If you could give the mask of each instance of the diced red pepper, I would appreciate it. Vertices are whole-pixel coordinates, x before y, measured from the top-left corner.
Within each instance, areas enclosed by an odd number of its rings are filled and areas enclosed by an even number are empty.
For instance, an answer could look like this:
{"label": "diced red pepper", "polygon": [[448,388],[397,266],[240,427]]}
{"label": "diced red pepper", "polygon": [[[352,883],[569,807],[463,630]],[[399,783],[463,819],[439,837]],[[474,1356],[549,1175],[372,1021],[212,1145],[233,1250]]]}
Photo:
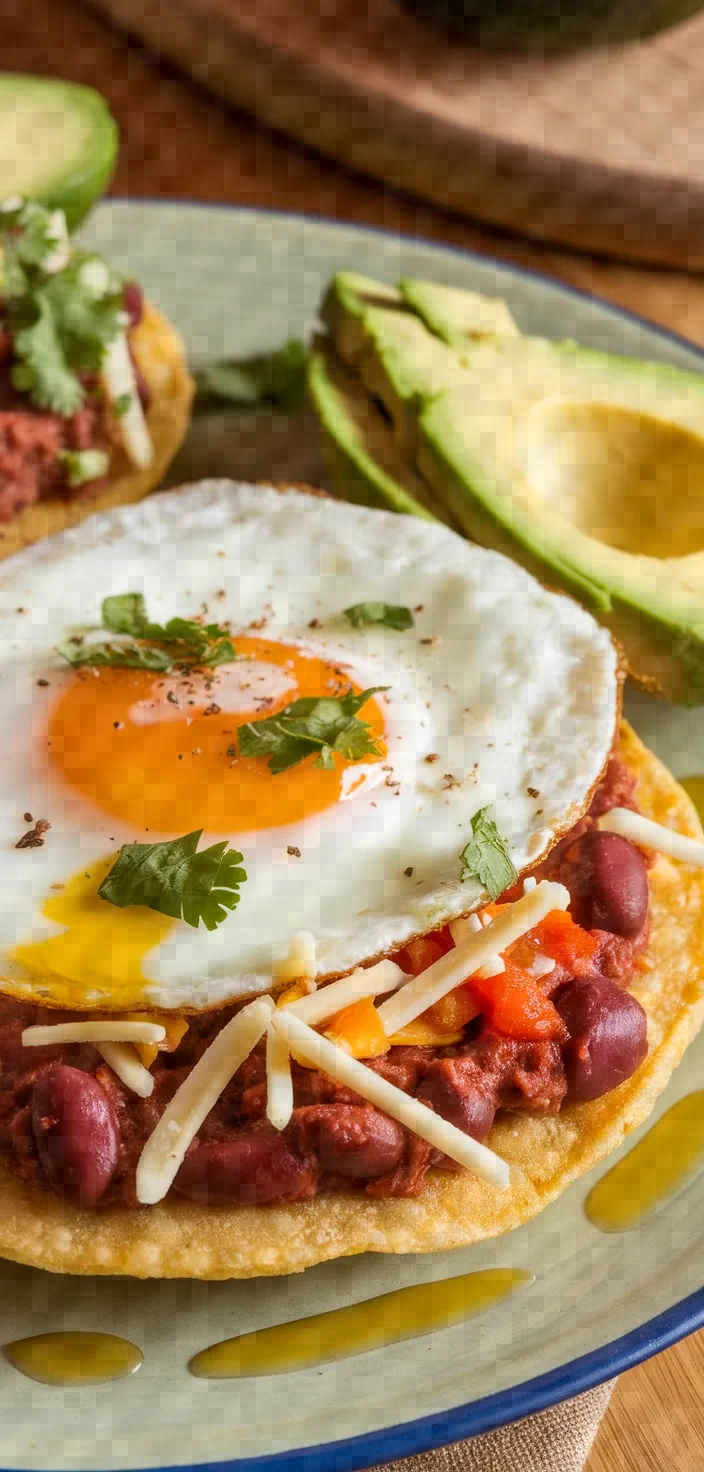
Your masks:
{"label": "diced red pepper", "polygon": [[554,1005],[545,995],[538,981],[532,978],[520,967],[508,961],[502,973],[487,980],[473,977],[468,985],[478,1000],[481,1010],[496,1030],[510,1037],[524,1039],[564,1039],[566,1035],[564,1025]]}
{"label": "diced red pepper", "polygon": [[529,934],[537,941],[538,950],[569,970],[573,970],[577,963],[591,960],[598,947],[598,939],[590,932],[577,925],[567,911],[556,910],[549,913]]}
{"label": "diced red pepper", "polygon": [[445,926],[442,930],[412,940],[393,959],[407,975],[418,975],[445,954],[452,948],[453,943],[448,930]]}

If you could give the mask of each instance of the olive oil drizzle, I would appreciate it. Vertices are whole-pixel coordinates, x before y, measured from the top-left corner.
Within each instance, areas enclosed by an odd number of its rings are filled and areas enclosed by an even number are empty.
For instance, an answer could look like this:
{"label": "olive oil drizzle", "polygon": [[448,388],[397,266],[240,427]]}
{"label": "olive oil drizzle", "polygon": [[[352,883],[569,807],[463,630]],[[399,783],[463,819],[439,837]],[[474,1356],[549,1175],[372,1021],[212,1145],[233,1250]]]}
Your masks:
{"label": "olive oil drizzle", "polygon": [[364,1302],[227,1339],[200,1352],[190,1362],[189,1371],[198,1378],[234,1378],[286,1373],[375,1349],[451,1326],[482,1312],[535,1278],[533,1274],[522,1269],[490,1269],[395,1291]]}
{"label": "olive oil drizzle", "polygon": [[590,1221],[603,1232],[617,1232],[635,1229],[689,1184],[704,1167],[704,1090],[698,1090],[686,1096],[668,1110],[626,1156],[610,1169],[593,1188],[585,1203],[585,1212]]}
{"label": "olive oil drizzle", "polygon": [[114,1335],[90,1332],[55,1332],[19,1339],[4,1346],[4,1355],[13,1367],[26,1376],[47,1385],[69,1387],[86,1386],[120,1379],[137,1372],[143,1361],[142,1352],[131,1342]]}

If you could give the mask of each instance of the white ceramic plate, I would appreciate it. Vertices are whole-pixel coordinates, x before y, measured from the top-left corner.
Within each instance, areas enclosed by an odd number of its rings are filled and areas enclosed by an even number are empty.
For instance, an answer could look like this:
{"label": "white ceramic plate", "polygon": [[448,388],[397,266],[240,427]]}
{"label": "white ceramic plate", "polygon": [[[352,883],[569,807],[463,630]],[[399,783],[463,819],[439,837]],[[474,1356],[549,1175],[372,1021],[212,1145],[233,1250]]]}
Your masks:
{"label": "white ceramic plate", "polygon": [[[366,1467],[483,1431],[575,1393],[626,1368],[704,1322],[704,1175],[644,1226],[626,1235],[603,1235],[586,1220],[582,1203],[603,1166],[569,1189],[535,1221],[502,1239],[450,1254],[404,1258],[364,1257],[332,1263],[288,1279],[225,1284],[60,1278],[0,1263],[0,1342],[58,1329],[108,1330],[135,1342],[144,1351],[144,1367],[130,1379],[82,1390],[51,1389],[24,1378],[0,1357],[0,1467],[58,1472],[197,1467],[296,1472]],[[522,329],[702,370],[702,354],[653,327],[542,279],[462,252],[372,231],[289,216],[188,205],[112,203],[100,207],[84,233],[119,266],[130,270],[182,330],[194,363],[266,349],[311,329],[322,289],[335,269],[347,267],[392,281],[403,275],[422,276],[506,297]],[[531,1286],[467,1324],[333,1364],[277,1377],[226,1382],[196,1380],[187,1373],[189,1357],[220,1338],[373,1297],[390,1289],[494,1266],[526,1268],[536,1275]],[[197,423],[168,483],[209,473],[325,482],[312,420],[215,413]],[[704,722],[699,711],[676,711],[638,696],[627,711],[640,733],[680,775],[704,772]],[[704,1034],[679,1066],[654,1117],[701,1082],[704,1066]]]}

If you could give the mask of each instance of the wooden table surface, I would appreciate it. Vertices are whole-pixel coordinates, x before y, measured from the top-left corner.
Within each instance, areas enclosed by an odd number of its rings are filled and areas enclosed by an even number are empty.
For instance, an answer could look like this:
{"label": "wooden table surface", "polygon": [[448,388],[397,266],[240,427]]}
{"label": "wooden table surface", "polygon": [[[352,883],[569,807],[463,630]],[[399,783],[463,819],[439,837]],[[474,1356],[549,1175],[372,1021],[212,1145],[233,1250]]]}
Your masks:
{"label": "wooden table surface", "polygon": [[[633,268],[538,247],[443,214],[325,162],[224,107],[140,51],[75,0],[10,0],[4,13],[2,69],[63,77],[89,83],[106,95],[121,126],[123,144],[113,192],[138,196],[188,197],[295,210],[375,225],[468,247],[537,269],[609,298],[704,344],[704,278],[665,270]],[[699,1472],[704,1468],[704,1331],[621,1377],[587,1465],[587,1472]]]}

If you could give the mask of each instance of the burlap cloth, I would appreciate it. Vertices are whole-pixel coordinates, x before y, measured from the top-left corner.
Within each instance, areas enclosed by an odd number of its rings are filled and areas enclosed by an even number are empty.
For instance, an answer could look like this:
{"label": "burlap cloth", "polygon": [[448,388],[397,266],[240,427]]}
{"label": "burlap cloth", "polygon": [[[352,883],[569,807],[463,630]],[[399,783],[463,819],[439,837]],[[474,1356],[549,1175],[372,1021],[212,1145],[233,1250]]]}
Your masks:
{"label": "burlap cloth", "polygon": [[387,1464],[386,1472],[581,1472],[609,1402],[616,1381],[610,1381],[582,1395],[490,1433],[419,1456]]}

